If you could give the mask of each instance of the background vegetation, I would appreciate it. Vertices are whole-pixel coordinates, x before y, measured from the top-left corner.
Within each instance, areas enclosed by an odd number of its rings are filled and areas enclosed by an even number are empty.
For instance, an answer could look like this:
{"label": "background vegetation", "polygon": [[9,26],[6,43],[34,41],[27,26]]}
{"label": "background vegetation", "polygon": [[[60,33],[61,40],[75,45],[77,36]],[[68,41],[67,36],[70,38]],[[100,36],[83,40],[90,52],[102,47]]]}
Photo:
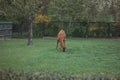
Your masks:
{"label": "background vegetation", "polygon": [[[19,33],[18,38],[20,35],[22,39],[22,37],[26,37],[27,34],[28,36],[28,29],[30,25],[33,26],[38,26],[39,27],[34,27],[33,34],[34,37],[49,36],[57,36],[55,35],[59,30],[60,29],[64,27],[64,22],[68,22],[67,27],[67,32],[68,36],[79,37],[84,37],[86,33],[86,29],[84,27],[81,23],[79,24],[73,23],[71,22],[119,22],[120,20],[120,0],[58,0],[60,1],[56,0],[0,0],[0,21],[9,21],[13,22],[14,26],[13,27],[14,33],[17,34]],[[90,33],[87,32],[88,35],[89,33],[89,36],[100,36],[105,37],[107,33],[108,29],[107,28],[105,28],[109,26],[105,24],[107,23],[100,23],[104,25],[102,29],[98,28]],[[120,35],[120,26],[115,24],[111,26],[111,31],[110,35],[115,37]],[[35,15],[39,15],[44,16],[40,19],[38,19],[40,23],[41,22],[45,22],[49,20],[49,25],[44,25],[44,26],[39,24],[37,25],[36,24],[32,25],[29,23],[34,23],[34,21],[36,17]],[[99,27],[99,25],[96,25],[96,23],[92,25],[88,25],[91,27]],[[118,28],[114,27],[115,25],[119,27]],[[51,22],[53,21],[58,21],[56,22]],[[114,23],[110,23],[112,24]],[[47,17],[44,17],[45,16]],[[95,25],[97,26],[94,26]],[[54,32],[55,31],[57,32]]]}

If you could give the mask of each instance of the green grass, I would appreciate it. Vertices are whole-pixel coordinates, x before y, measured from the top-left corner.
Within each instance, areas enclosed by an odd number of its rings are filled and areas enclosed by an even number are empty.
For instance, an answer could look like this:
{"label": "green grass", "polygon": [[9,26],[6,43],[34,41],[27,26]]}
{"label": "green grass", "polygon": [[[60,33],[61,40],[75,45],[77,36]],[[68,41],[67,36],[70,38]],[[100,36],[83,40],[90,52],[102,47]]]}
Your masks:
{"label": "green grass", "polygon": [[24,40],[16,40],[0,41],[0,70],[13,69],[11,70],[30,72],[36,73],[39,72],[54,72],[64,74],[68,74],[72,73],[77,74],[100,74],[98,73],[107,74],[120,74],[120,40],[114,39],[75,39],[67,39],[67,48],[66,52],[62,52],[59,50],[57,50],[55,49],[56,45],[56,40],[52,40],[34,39],[33,42],[33,46],[27,46],[27,40],[23,39]]}

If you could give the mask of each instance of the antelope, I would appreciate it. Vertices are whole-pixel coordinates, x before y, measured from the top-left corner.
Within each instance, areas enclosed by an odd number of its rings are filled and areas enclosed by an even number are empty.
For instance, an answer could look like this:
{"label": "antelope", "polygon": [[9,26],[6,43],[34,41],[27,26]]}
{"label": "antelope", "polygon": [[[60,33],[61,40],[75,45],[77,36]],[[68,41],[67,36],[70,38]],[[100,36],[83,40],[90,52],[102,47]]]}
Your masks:
{"label": "antelope", "polygon": [[63,52],[65,52],[66,46],[66,34],[64,30],[62,29],[61,29],[58,34],[57,37],[57,43],[56,50],[58,47],[58,42],[60,45],[60,47]]}

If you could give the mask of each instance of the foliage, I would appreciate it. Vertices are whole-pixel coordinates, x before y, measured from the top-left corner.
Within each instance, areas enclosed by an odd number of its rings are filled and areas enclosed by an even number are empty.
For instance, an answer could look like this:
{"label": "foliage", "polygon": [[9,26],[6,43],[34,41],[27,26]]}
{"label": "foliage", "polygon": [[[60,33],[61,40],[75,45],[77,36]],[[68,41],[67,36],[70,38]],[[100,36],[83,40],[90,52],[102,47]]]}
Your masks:
{"label": "foliage", "polygon": [[35,16],[35,23],[48,23],[52,20],[50,18],[44,15],[38,14]]}
{"label": "foliage", "polygon": [[98,30],[98,27],[90,27],[89,29],[91,32],[94,31]]}
{"label": "foliage", "polygon": [[[0,12],[4,12],[6,14],[6,18],[8,19],[12,19],[14,21],[26,21],[24,20],[31,12],[30,7],[32,4],[32,13],[34,14],[39,13],[43,15],[46,15],[50,17],[54,20],[69,21],[83,20],[86,17],[88,21],[101,21],[99,20],[106,21],[119,21],[119,7],[120,5],[119,0],[101,0],[103,1],[97,0],[65,0],[33,0],[1,0],[0,3]],[[19,19],[21,17],[22,19],[20,20],[16,20]]]}
{"label": "foliage", "polygon": [[72,33],[72,36],[75,37],[80,37],[80,31],[77,27]]}
{"label": "foliage", "polygon": [[113,26],[115,27],[115,31],[118,37],[119,36],[120,38],[120,23],[118,22]]}
{"label": "foliage", "polygon": [[89,27],[90,34],[93,34],[90,36],[99,37],[106,37],[107,36],[106,33],[107,35],[107,30],[109,30],[105,27],[100,27],[102,26],[98,27],[92,26],[93,27]]}
{"label": "foliage", "polygon": [[45,36],[52,36],[56,37],[58,33],[61,28],[60,26],[62,25],[52,22],[51,23],[50,22],[46,28],[45,26]]}
{"label": "foliage", "polygon": [[[47,23],[51,21],[66,21],[71,23],[67,24],[70,25],[67,27],[70,27],[74,24],[72,23],[71,22],[98,22],[109,22],[120,21],[120,0],[0,0],[0,21],[10,21],[18,25],[17,29],[18,31],[19,27],[28,27],[32,21],[36,18],[37,18],[36,22],[47,22]],[[73,31],[77,28],[73,27],[68,31],[71,33],[67,33],[71,36],[73,35],[76,36],[73,34],[74,32],[77,36],[77,31],[76,33]],[[85,29],[79,28],[80,29],[78,34],[81,34],[78,36],[81,36],[85,34]],[[46,29],[46,32],[44,32],[48,34],[53,31],[52,30],[48,28],[49,26],[44,29]],[[98,34],[100,30],[101,31],[105,34],[108,32],[103,32],[106,30],[104,29],[95,30]],[[57,26],[59,30],[59,28],[63,27],[64,26],[60,24],[60,25],[56,25],[54,29],[55,31],[56,26]],[[40,32],[35,30],[37,34],[41,34],[42,33],[42,29]],[[118,30],[117,33],[114,34],[118,34],[117,37],[119,32]],[[21,32],[22,34],[22,30],[21,28]],[[37,14],[39,15],[34,15]],[[23,31],[24,33],[24,30]]]}
{"label": "foliage", "polygon": [[90,33],[91,32],[94,32],[98,30],[106,30],[106,28],[104,27],[95,27],[93,26],[89,28]]}
{"label": "foliage", "polygon": [[47,16],[40,14],[36,14],[35,17],[34,23],[35,23],[37,27],[34,28],[34,32],[33,33],[34,37],[42,37],[45,35],[44,31],[45,33],[45,28],[49,28],[47,27],[48,25],[51,21],[51,19]]}
{"label": "foliage", "polygon": [[[88,22],[89,21],[100,21],[100,20],[108,22],[109,21],[118,21],[117,17],[118,17],[119,4],[118,1],[120,0],[101,0],[103,1],[97,0],[73,0],[75,1],[71,0],[59,0],[61,1],[56,0],[52,0],[50,4],[47,6],[49,6],[48,9],[48,15],[52,17],[52,18],[56,20],[66,21],[70,21],[83,20],[86,16]],[[107,18],[106,16],[107,14]]]}
{"label": "foliage", "polygon": [[75,28],[72,32],[72,37],[85,37],[85,28],[83,27],[79,27],[81,28]]}
{"label": "foliage", "polygon": [[28,45],[32,45],[33,29],[32,31],[33,27],[33,21],[35,17],[35,14],[40,13],[42,13],[43,15],[45,8],[46,10],[46,1],[49,1],[47,0],[43,1],[45,0],[5,0],[1,2],[0,2],[3,12],[4,12],[8,15],[6,17],[15,23],[16,23],[21,26],[27,26],[28,28]]}

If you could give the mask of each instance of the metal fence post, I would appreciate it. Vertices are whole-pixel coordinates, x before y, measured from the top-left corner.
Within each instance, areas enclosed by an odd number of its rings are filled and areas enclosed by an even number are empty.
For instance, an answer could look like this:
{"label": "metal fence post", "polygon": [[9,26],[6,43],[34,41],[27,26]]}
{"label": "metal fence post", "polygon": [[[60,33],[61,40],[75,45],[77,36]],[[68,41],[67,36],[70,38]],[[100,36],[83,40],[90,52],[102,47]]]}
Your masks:
{"label": "metal fence post", "polygon": [[67,22],[63,22],[63,28],[65,31],[67,35]]}
{"label": "metal fence post", "polygon": [[88,38],[89,34],[88,35],[89,31],[89,24],[87,23],[85,24],[86,30],[85,37]]}
{"label": "metal fence post", "polygon": [[110,35],[110,30],[111,24],[109,23],[107,23],[108,28],[107,31],[107,36],[109,39]]}

